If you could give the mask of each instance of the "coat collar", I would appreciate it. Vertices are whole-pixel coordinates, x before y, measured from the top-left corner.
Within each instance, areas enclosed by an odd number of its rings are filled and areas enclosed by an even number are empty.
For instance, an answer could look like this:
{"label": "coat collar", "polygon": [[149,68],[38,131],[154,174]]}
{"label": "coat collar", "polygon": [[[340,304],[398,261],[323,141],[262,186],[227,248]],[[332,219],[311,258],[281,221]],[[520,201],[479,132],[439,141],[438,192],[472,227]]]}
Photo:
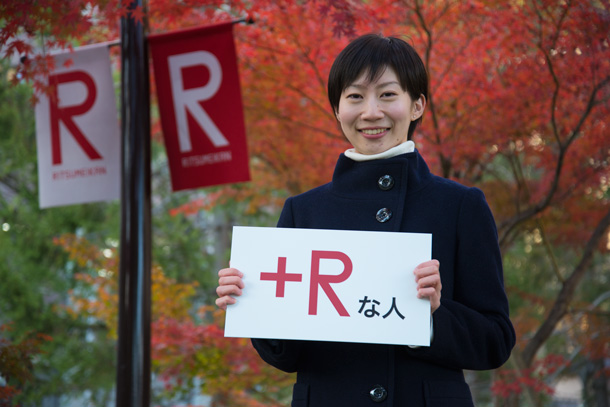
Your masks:
{"label": "coat collar", "polygon": [[[433,176],[430,172],[427,165],[417,150],[413,152],[399,155],[391,158],[359,162],[349,159],[342,153],[337,162],[332,181],[332,189],[334,193],[346,196],[358,196],[364,193],[374,200],[380,194],[391,195],[398,193],[414,192],[422,188],[430,182]],[[378,182],[380,178],[387,175],[391,176],[395,184],[390,191],[385,191],[380,188]]]}

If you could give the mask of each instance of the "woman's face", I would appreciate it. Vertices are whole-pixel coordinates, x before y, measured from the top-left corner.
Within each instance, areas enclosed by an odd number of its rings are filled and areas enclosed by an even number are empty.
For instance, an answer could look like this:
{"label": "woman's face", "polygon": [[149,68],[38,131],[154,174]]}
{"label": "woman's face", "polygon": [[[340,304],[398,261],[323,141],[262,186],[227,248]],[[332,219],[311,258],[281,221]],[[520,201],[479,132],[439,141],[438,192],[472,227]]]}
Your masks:
{"label": "woman's face", "polygon": [[388,67],[380,77],[373,82],[369,82],[366,71],[353,83],[343,91],[336,114],[344,134],[358,153],[369,155],[381,153],[406,141],[411,121],[418,119],[423,113],[425,106],[425,100],[423,96],[414,102],[407,92],[401,88],[398,77],[393,69]]}

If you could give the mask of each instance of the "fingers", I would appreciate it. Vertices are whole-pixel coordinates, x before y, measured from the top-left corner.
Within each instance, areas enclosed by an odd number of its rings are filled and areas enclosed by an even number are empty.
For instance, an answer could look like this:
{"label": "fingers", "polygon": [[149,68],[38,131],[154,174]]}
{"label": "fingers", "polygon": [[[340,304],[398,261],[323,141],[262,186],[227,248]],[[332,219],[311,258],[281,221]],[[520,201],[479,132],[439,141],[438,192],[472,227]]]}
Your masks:
{"label": "fingers", "polygon": [[428,261],[427,261],[420,264],[415,268],[415,272],[418,273],[424,273],[436,270],[437,271],[439,270],[440,266],[440,264],[438,260],[433,259]]}
{"label": "fingers", "polygon": [[419,265],[415,268],[414,273],[417,285],[417,298],[427,298],[430,300],[431,308],[431,312],[434,312],[440,305],[441,292],[442,288],[440,273],[440,263],[436,260],[430,260]]}
{"label": "fingers", "polygon": [[440,263],[436,260],[431,260],[420,264],[414,269],[414,274],[417,282],[418,280],[423,279],[427,282],[434,279],[435,276],[437,276],[440,283]]}
{"label": "fingers", "polygon": [[[219,272],[219,287],[232,286],[234,285],[241,289],[245,287],[242,279],[244,275],[239,270],[233,269],[224,269]],[[231,271],[227,271],[224,273],[222,272],[226,270],[233,270]]]}
{"label": "fingers", "polygon": [[243,273],[238,270],[239,269],[228,267],[230,268],[226,268],[219,270],[218,274],[220,278],[230,276],[236,276],[243,277]]}
{"label": "fingers", "polygon": [[440,297],[442,286],[439,275],[422,278],[416,280],[417,284],[417,294],[418,298],[429,298],[437,294]]}
{"label": "fingers", "polygon": [[244,289],[243,277],[243,273],[238,270],[234,268],[226,268],[222,269],[218,272],[219,278],[219,289],[235,286],[240,289]]}
{"label": "fingers", "polygon": [[219,271],[219,285],[216,290],[218,297],[215,302],[218,307],[224,310],[226,310],[227,305],[236,303],[235,297],[242,295],[242,289],[244,288],[243,273],[234,268],[226,268]]}
{"label": "fingers", "polygon": [[219,298],[215,300],[216,305],[222,310],[226,310],[226,309],[229,304],[235,304],[236,302],[235,298],[228,296],[220,298]]}

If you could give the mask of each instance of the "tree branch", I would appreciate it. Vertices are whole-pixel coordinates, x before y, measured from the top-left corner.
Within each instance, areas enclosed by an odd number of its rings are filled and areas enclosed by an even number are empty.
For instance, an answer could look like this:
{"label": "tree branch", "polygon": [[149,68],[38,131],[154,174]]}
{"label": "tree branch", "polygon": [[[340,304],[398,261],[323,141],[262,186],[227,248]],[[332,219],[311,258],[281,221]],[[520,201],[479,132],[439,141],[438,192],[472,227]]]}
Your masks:
{"label": "tree branch", "polygon": [[516,214],[516,215],[499,225],[499,229],[503,231],[499,239],[500,245],[502,246],[507,235],[514,227],[536,215],[546,209],[550,204],[558,188],[563,167],[564,159],[570,146],[580,133],[582,127],[594,108],[597,104],[596,99],[598,92],[610,83],[610,76],[608,76],[594,87],[591,93],[586,107],[579,121],[570,133],[569,137],[565,144],[559,143],[560,149],[557,158],[557,162],[554,175],[551,186],[545,197],[543,197],[541,201],[522,212]]}
{"label": "tree branch", "polygon": [[565,280],[561,274],[557,261],[556,257],[550,244],[546,234],[545,228],[541,219],[537,219],[536,222],[540,231],[543,243],[549,259],[550,261],[551,267],[558,280],[563,284]]}
{"label": "tree branch", "polygon": [[540,348],[549,338],[560,321],[568,312],[568,308],[578,284],[589,269],[594,253],[602,238],[606,236],[606,231],[610,226],[610,209],[600,221],[591,236],[586,245],[579,262],[570,275],[565,281],[547,317],[532,338],[526,345],[522,353],[523,362],[526,366],[530,366],[537,352]]}

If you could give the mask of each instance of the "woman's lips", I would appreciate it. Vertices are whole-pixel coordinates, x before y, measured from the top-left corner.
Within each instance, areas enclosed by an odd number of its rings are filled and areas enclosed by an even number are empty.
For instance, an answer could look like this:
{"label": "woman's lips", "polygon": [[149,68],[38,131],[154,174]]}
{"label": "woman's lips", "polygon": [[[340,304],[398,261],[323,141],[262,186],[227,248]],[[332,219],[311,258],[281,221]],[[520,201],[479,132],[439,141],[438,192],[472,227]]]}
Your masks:
{"label": "woman's lips", "polygon": [[382,137],[387,133],[389,129],[387,128],[367,128],[365,129],[359,129],[360,134],[362,134],[365,138],[370,139],[377,139]]}

